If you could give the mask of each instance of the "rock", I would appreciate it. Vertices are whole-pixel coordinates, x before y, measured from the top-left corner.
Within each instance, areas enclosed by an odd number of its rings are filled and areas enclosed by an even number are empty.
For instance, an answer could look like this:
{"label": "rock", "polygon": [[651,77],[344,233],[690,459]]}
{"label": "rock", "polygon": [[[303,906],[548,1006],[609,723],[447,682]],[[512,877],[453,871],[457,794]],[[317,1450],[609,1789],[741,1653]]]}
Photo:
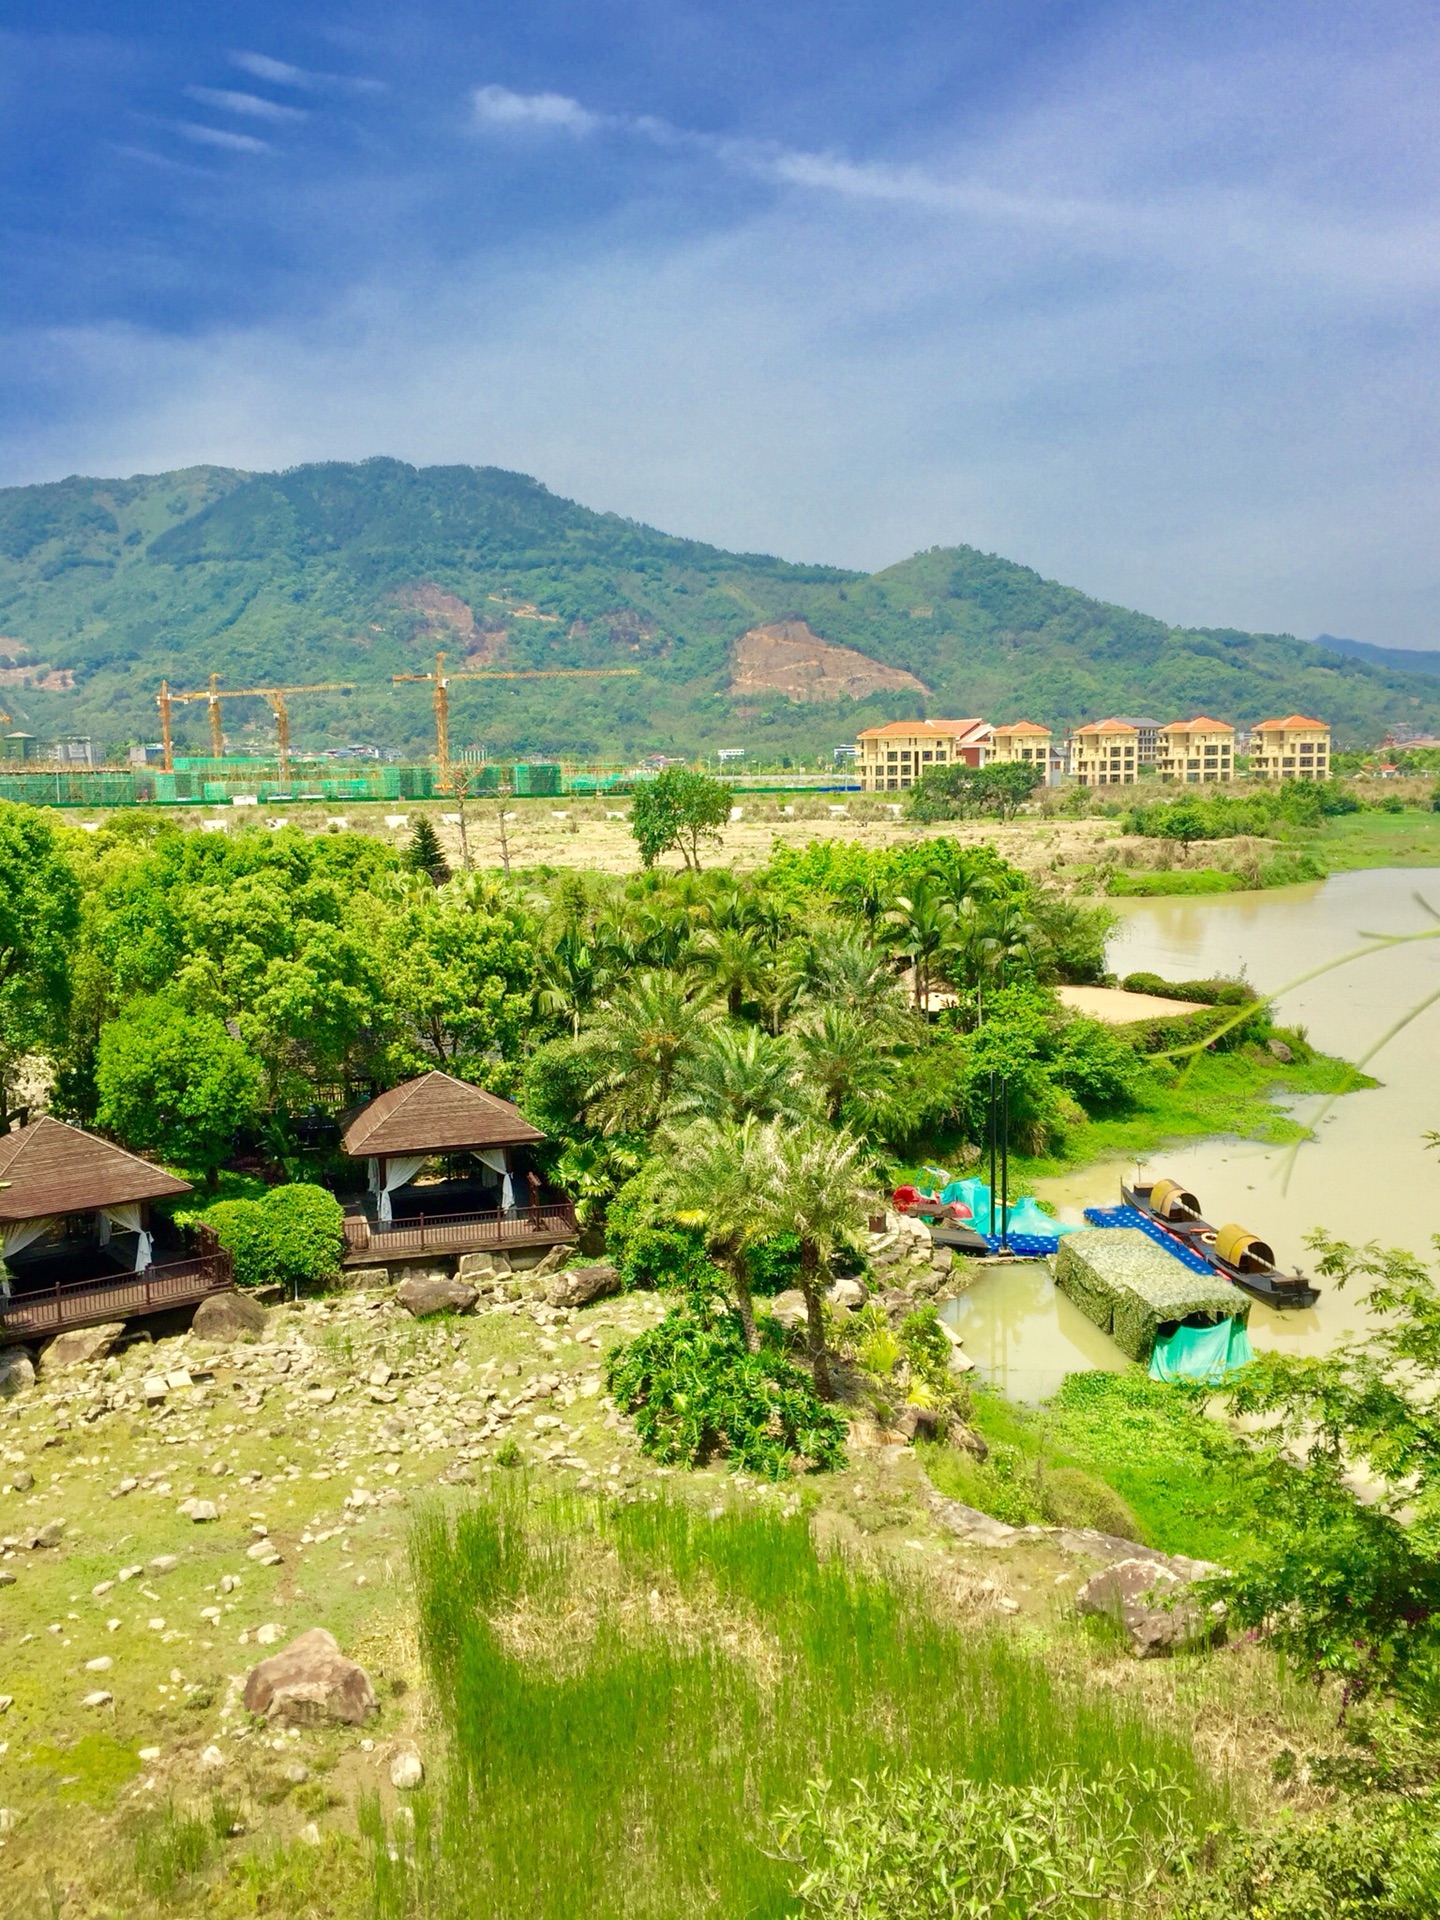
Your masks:
{"label": "rock", "polygon": [[56,1518],[41,1527],[34,1536],[34,1547],[48,1549],[58,1546],[66,1530],[67,1521]]}
{"label": "rock", "polygon": [[954,1253],[951,1248],[941,1246],[932,1249],[930,1260],[932,1270],[941,1275],[947,1274],[952,1270],[954,1262]]}
{"label": "rock", "polygon": [[0,1588],[16,1584],[17,1575],[7,1568],[0,1568]]}
{"label": "rock", "polygon": [[14,1474],[11,1484],[17,1492],[28,1492],[34,1485],[34,1476],[29,1470],[23,1469]]}
{"label": "rock", "polygon": [[80,1704],[86,1708],[100,1708],[113,1703],[113,1693],[103,1690],[95,1690],[83,1696]]}
{"label": "rock", "polygon": [[405,1751],[396,1756],[391,1766],[390,1775],[392,1786],[402,1791],[417,1788],[424,1780],[424,1768],[419,1756],[412,1751]]}
{"label": "rock", "polygon": [[245,1550],[247,1559],[265,1566],[280,1564],[282,1558],[267,1538],[255,1542]]}
{"label": "rock", "polygon": [[310,1770],[302,1763],[294,1762],[284,1768],[282,1775],[287,1784],[296,1786],[305,1784],[310,1778]]}
{"label": "rock", "polygon": [[276,1623],[270,1622],[263,1624],[256,1629],[254,1637],[257,1644],[265,1646],[275,1645],[281,1637],[282,1629]]}
{"label": "rock", "polygon": [[181,1502],[176,1510],[198,1524],[219,1521],[219,1510],[215,1503],[210,1501],[191,1498]]}
{"label": "rock", "polygon": [[1283,1064],[1292,1064],[1294,1060],[1294,1054],[1290,1046],[1277,1038],[1271,1037],[1267,1043],[1268,1050],[1277,1061]]}
{"label": "rock", "polygon": [[1149,1559],[1122,1559],[1091,1577],[1077,1595],[1076,1608],[1083,1614],[1111,1617],[1123,1624],[1138,1658],[1156,1657],[1209,1641],[1223,1633],[1223,1609],[1204,1609],[1195,1598],[1189,1582],[1169,1566]]}
{"label": "rock", "polygon": [[972,1455],[978,1461],[983,1462],[988,1459],[988,1445],[983,1436],[976,1429],[953,1421],[946,1436],[949,1444]]}
{"label": "rock", "polygon": [[93,1658],[85,1663],[85,1671],[90,1672],[107,1672],[113,1667],[113,1658],[106,1655]]}
{"label": "rock", "polygon": [[14,1696],[7,1694],[0,1694],[0,1714],[7,1712],[13,1704]]}
{"label": "rock", "polygon": [[123,1323],[107,1323],[98,1326],[75,1329],[56,1336],[40,1352],[40,1366],[42,1373],[67,1368],[106,1357],[124,1331]]}
{"label": "rock", "polygon": [[771,1315],[783,1326],[792,1329],[806,1325],[808,1319],[804,1296],[800,1289],[788,1289],[774,1296],[770,1304]]}
{"label": "rock", "polygon": [[869,1292],[861,1281],[851,1278],[844,1278],[836,1281],[829,1291],[828,1298],[833,1305],[849,1309],[863,1308],[868,1302]]}
{"label": "rock", "polygon": [[942,1436],[943,1418],[936,1410],[908,1402],[901,1410],[895,1421],[893,1430],[901,1435],[907,1442],[937,1440]]}
{"label": "rock", "polygon": [[390,1285],[390,1277],[389,1268],[382,1266],[347,1269],[343,1275],[345,1283],[356,1290],[374,1291],[386,1288]]}
{"label": "rock", "polygon": [[149,1564],[149,1571],[153,1574],[163,1575],[174,1570],[179,1564],[178,1556],[166,1554],[153,1557]]}
{"label": "rock", "polygon": [[373,1387],[381,1388],[385,1387],[393,1376],[392,1370],[386,1362],[379,1360],[372,1367],[366,1377],[369,1385]]}
{"label": "rock", "polygon": [[475,1288],[464,1281],[441,1275],[417,1275],[406,1279],[396,1291],[396,1302],[417,1318],[445,1311],[463,1313],[472,1310],[478,1296]]}
{"label": "rock", "polygon": [[28,1353],[23,1348],[13,1347],[0,1351],[0,1398],[11,1398],[35,1384],[35,1369]]}
{"label": "rock", "polygon": [[921,1300],[931,1298],[941,1290],[942,1276],[937,1272],[927,1267],[919,1272],[908,1284],[908,1290],[912,1300]]}
{"label": "rock", "polygon": [[199,1757],[199,1764],[206,1770],[217,1771],[226,1765],[226,1757],[223,1752],[218,1746],[211,1744],[202,1751]]}
{"label": "rock", "polygon": [[152,1745],[140,1748],[137,1753],[137,1757],[143,1762],[149,1764],[159,1759],[162,1754],[162,1747]]}
{"label": "rock", "polygon": [[966,1374],[974,1369],[975,1363],[958,1345],[952,1348],[948,1365],[950,1370],[961,1375]]}
{"label": "rock", "polygon": [[218,1343],[258,1340],[263,1335],[266,1324],[266,1311],[253,1299],[238,1291],[232,1290],[210,1295],[199,1304],[192,1319],[191,1331],[199,1338]]}
{"label": "rock", "polygon": [[322,1835],[317,1822],[311,1821],[300,1829],[298,1837],[303,1844],[319,1847],[322,1843]]}
{"label": "rock", "polygon": [[303,1632],[282,1651],[257,1665],[248,1675],[242,1700],[246,1709],[278,1723],[304,1726],[336,1721],[359,1725],[379,1706],[370,1679],[362,1667],[344,1657],[331,1633],[319,1627]]}
{"label": "rock", "polygon": [[616,1268],[610,1262],[600,1262],[589,1265],[569,1268],[559,1274],[549,1288],[546,1297],[551,1306],[559,1308],[583,1307],[620,1291],[620,1280]]}
{"label": "rock", "polygon": [[165,1378],[159,1375],[152,1375],[145,1378],[142,1388],[143,1396],[148,1403],[163,1402],[167,1396],[168,1388]]}

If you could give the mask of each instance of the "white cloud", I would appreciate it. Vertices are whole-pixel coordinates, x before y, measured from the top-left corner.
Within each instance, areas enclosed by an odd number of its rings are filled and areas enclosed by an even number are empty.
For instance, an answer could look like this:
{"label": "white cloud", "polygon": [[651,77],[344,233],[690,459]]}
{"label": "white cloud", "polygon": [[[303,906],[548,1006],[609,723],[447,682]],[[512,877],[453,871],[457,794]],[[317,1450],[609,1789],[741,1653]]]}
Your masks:
{"label": "white cloud", "polygon": [[177,131],[194,142],[236,152],[265,153],[273,151],[271,144],[256,137],[215,128],[203,124],[186,122],[177,125]]}
{"label": "white cloud", "polygon": [[310,91],[345,91],[357,93],[376,93],[386,91],[385,83],[372,78],[311,71],[254,51],[234,50],[228,56],[232,64],[256,78],[275,85]]}
{"label": "white cloud", "polygon": [[248,117],[279,123],[301,121],[309,117],[305,110],[282,104],[245,92],[191,85],[185,88],[187,96],[202,104]]}
{"label": "white cloud", "polygon": [[621,123],[587,109],[574,99],[554,92],[522,94],[498,85],[487,85],[474,90],[474,107],[477,120],[488,126],[560,131],[575,135],[586,135],[608,125]]}

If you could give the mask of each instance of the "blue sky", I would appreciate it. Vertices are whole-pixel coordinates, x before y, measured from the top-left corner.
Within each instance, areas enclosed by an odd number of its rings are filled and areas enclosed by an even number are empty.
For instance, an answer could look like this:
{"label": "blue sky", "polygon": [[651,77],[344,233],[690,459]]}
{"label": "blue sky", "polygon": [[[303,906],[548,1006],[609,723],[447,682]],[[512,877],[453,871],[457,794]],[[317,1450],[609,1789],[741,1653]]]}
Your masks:
{"label": "blue sky", "polygon": [[134,0],[10,0],[0,15],[0,483],[215,462],[256,467],[371,454],[516,466],[577,499],[728,545],[873,568],[930,544],[968,541],[1175,621],[1348,634],[1382,644],[1440,646],[1440,134],[1440,16],[1432,5],[994,0],[796,0],[351,4],[143,5]]}

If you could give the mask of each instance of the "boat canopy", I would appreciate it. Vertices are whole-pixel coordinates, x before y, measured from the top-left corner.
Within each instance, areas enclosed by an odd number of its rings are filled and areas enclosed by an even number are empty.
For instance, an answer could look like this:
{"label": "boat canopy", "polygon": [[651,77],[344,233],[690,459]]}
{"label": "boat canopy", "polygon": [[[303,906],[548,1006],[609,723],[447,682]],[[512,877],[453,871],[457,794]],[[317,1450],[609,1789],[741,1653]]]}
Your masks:
{"label": "boat canopy", "polygon": [[1150,1195],[1150,1202],[1154,1211],[1164,1218],[1173,1218],[1182,1211],[1199,1216],[1200,1208],[1198,1198],[1173,1180],[1162,1178],[1154,1183]]}
{"label": "boat canopy", "polygon": [[1237,1268],[1275,1268],[1275,1259],[1273,1250],[1249,1230],[1234,1223],[1227,1223],[1218,1229],[1215,1239],[1215,1252],[1222,1261]]}

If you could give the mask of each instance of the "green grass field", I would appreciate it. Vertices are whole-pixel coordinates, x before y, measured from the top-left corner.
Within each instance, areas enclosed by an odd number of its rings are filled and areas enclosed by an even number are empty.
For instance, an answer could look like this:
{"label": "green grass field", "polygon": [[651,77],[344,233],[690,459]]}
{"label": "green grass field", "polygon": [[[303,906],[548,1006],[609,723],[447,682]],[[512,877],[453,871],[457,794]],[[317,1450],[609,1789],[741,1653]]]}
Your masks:
{"label": "green grass field", "polygon": [[1440,813],[1408,810],[1397,814],[1370,812],[1333,818],[1310,843],[1331,872],[1368,868],[1440,866]]}

